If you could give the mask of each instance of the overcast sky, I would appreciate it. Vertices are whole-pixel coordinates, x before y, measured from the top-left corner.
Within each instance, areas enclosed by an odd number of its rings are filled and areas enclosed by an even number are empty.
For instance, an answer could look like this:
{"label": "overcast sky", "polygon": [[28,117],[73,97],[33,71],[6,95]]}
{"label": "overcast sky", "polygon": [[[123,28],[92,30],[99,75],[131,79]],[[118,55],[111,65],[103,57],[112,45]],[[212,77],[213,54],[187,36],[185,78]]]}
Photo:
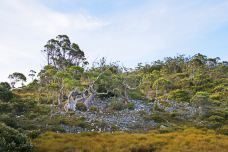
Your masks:
{"label": "overcast sky", "polygon": [[111,61],[119,60],[128,66],[132,67],[136,66],[138,62],[150,62],[157,59],[161,59],[167,56],[173,56],[180,54],[192,55],[199,52],[211,57],[215,57],[219,56],[223,60],[228,60],[228,0],[0,0],[0,81],[5,81],[10,73],[15,72],[21,72],[27,75],[30,69],[40,70],[45,63],[44,58],[40,51],[48,40],[55,37],[60,34],[66,34],[70,37],[71,41],[78,43],[80,47],[84,50],[90,62],[96,59],[105,56]]}

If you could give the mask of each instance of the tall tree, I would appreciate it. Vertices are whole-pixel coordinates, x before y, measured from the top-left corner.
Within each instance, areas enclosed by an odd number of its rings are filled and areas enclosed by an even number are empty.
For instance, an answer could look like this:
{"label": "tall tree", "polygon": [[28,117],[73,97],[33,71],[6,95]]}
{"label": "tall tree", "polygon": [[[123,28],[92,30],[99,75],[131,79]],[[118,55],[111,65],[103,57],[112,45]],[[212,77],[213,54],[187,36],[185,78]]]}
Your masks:
{"label": "tall tree", "polygon": [[59,70],[63,70],[71,66],[82,66],[82,67],[88,64],[88,63],[86,60],[85,55],[84,53],[76,43],[72,43],[67,35],[59,35],[55,38],[57,39],[50,39],[44,47],[44,50],[42,50],[46,57],[48,65],[52,65],[53,66]]}
{"label": "tall tree", "polygon": [[28,76],[29,76],[33,79],[31,80],[34,80],[34,78],[36,75],[36,71],[32,70],[30,70],[30,72]]}
{"label": "tall tree", "polygon": [[28,81],[27,80],[27,79],[24,74],[18,72],[14,72],[14,73],[9,75],[8,78],[10,79],[12,88],[15,88],[16,83],[21,81],[21,86],[24,86],[24,82]]}

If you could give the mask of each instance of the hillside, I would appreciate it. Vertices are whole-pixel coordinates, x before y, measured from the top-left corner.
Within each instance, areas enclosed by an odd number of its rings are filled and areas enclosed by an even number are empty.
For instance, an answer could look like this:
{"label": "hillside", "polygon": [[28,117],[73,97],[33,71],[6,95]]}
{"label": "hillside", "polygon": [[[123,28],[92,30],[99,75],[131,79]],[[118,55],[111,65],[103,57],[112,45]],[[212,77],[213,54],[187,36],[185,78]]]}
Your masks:
{"label": "hillside", "polygon": [[[85,54],[80,48],[78,44],[71,42],[67,35],[59,35],[54,39],[50,39],[44,47],[43,53],[46,58],[45,66],[39,71],[31,70],[29,75],[32,81],[25,83],[29,78],[20,72],[15,72],[9,75],[9,82],[0,82],[0,151],[55,151],[130,151],[134,152],[145,151],[189,151],[226,151],[228,140],[228,61],[221,61],[219,57],[209,57],[199,53],[189,57],[182,55],[169,57],[146,64],[139,63],[134,69],[128,68],[117,62],[108,63],[104,57],[90,67]],[[93,143],[88,148],[86,143]]]}

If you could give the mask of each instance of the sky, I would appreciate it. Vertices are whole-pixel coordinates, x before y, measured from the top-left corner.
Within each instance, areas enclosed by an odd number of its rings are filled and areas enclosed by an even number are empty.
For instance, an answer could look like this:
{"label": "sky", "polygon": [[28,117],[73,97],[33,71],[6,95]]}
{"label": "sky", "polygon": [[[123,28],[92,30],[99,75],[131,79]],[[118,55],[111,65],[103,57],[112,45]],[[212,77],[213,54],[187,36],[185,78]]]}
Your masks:
{"label": "sky", "polygon": [[46,64],[44,56],[41,52],[46,42],[60,34],[65,34],[69,36],[72,42],[77,43],[85,53],[90,63],[102,57],[106,57],[108,61],[119,61],[129,67],[135,67],[139,62],[146,63],[169,56],[175,56],[179,54],[192,55],[197,53],[201,53],[211,57],[219,57],[223,60],[228,60],[228,0],[128,0],[0,0],[0,81],[7,81],[8,75],[14,72],[22,72],[27,76],[31,69],[38,71]]}

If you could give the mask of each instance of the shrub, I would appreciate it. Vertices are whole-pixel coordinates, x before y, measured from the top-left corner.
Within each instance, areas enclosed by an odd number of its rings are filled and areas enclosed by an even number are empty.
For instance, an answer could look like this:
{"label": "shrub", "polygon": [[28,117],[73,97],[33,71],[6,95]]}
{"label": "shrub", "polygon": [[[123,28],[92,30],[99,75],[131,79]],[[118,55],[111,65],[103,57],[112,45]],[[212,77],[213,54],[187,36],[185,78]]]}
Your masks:
{"label": "shrub", "polygon": [[111,102],[111,109],[115,110],[120,111],[126,108],[125,107],[125,106],[123,102],[118,100],[115,99],[117,98],[113,98]]}
{"label": "shrub", "polygon": [[138,88],[137,90],[133,90],[129,92],[129,94],[130,98],[134,99],[143,100],[144,99],[144,95]]}
{"label": "shrub", "polygon": [[131,102],[130,101],[127,105],[127,108],[131,110],[134,110],[135,106],[135,104]]}
{"label": "shrub", "polygon": [[213,100],[221,100],[222,99],[222,95],[218,93],[216,93],[209,96],[209,98]]}
{"label": "shrub", "polygon": [[219,133],[223,134],[228,136],[228,125],[226,125],[222,127],[219,131]]}
{"label": "shrub", "polygon": [[0,123],[0,151],[11,152],[31,152],[33,149],[33,147],[29,140],[24,134],[20,133],[16,130],[10,127],[9,127],[2,123]]}
{"label": "shrub", "polygon": [[151,118],[152,118],[152,120],[156,121],[154,122],[160,123],[165,122],[165,119],[159,114],[155,114],[157,113],[153,114]]}
{"label": "shrub", "polygon": [[209,121],[216,122],[224,122],[224,118],[220,116],[214,115],[212,117],[211,115],[208,119]]}
{"label": "shrub", "polygon": [[172,100],[174,100],[180,102],[189,102],[190,100],[190,95],[188,91],[184,90],[176,89],[178,90],[171,91],[169,94],[168,98]]}
{"label": "shrub", "polygon": [[203,104],[208,102],[209,100],[209,93],[205,92],[198,92],[191,98],[191,102],[199,104]]}
{"label": "shrub", "polygon": [[89,110],[91,112],[98,112],[99,111],[97,107],[95,106],[91,106]]}
{"label": "shrub", "polygon": [[38,137],[41,133],[41,131],[39,130],[31,130],[33,131],[28,131],[30,132],[26,135],[32,139],[34,139]]}
{"label": "shrub", "polygon": [[76,109],[80,111],[87,111],[87,109],[86,105],[82,102],[78,102],[76,105]]}
{"label": "shrub", "polygon": [[18,122],[13,115],[9,114],[7,115],[8,114],[4,114],[0,115],[0,121],[5,123],[6,125],[14,128],[18,128]]}
{"label": "shrub", "polygon": [[0,85],[0,100],[8,102],[9,100],[13,98],[13,94],[12,93],[8,88],[7,86]]}
{"label": "shrub", "polygon": [[130,149],[130,152],[155,152],[156,151],[156,147],[152,145],[148,145],[150,146],[144,146],[134,147]]}
{"label": "shrub", "polygon": [[6,113],[11,112],[12,112],[13,108],[13,107],[11,103],[1,102],[0,103],[0,111],[1,113],[6,112]]}
{"label": "shrub", "polygon": [[11,87],[9,83],[7,82],[1,82],[0,85],[1,86],[6,89],[9,90],[11,89]]}

